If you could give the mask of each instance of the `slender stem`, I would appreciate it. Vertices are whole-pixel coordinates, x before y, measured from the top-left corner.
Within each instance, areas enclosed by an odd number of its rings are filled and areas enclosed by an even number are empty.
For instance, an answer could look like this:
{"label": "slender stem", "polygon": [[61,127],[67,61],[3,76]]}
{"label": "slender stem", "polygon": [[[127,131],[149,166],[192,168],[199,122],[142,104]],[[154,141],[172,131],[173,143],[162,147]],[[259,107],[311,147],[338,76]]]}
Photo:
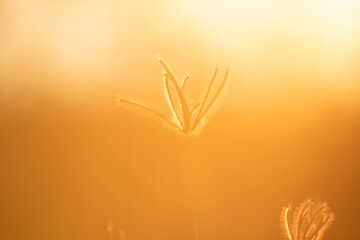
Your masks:
{"label": "slender stem", "polygon": [[186,161],[185,173],[188,177],[190,194],[191,194],[191,203],[192,219],[194,234],[194,240],[199,240],[200,238],[199,230],[198,217],[198,211],[196,201],[196,191],[197,187],[196,180],[196,170],[195,163],[198,161],[194,161],[193,154],[192,149],[198,149],[196,148],[191,148],[192,144],[191,143],[190,144],[189,139],[184,142],[185,163]]}
{"label": "slender stem", "polygon": [[194,191],[194,187],[193,185],[192,194],[192,206],[193,220],[195,236],[195,240],[199,240],[199,235],[198,218],[198,214],[196,206],[195,195]]}

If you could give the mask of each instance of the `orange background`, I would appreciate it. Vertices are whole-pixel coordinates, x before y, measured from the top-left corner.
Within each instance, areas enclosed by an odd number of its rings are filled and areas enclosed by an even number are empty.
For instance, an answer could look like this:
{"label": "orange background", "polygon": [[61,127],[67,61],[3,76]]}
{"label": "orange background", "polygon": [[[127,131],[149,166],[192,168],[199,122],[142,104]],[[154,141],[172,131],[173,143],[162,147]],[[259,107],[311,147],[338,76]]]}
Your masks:
{"label": "orange background", "polygon": [[[261,0],[250,1],[220,0],[196,1],[184,0],[162,1],[88,1],[2,0],[0,4],[0,239],[8,240],[17,239],[51,240],[108,239],[107,225],[110,220],[114,222],[114,230],[124,229],[127,240],[195,239],[192,218],[192,203],[197,208],[200,240],[265,239],[282,239],[279,221],[281,208],[292,202],[296,204],[309,197],[327,201],[336,215],[336,220],[326,233],[325,239],[360,239],[359,221],[360,209],[359,179],[360,163],[360,2],[356,0],[269,1]],[[222,77],[226,67],[230,67],[230,79],[220,107],[197,139],[182,138],[152,119],[120,107],[113,102],[116,94],[146,99],[165,113],[169,113],[165,100],[160,69],[156,59],[159,54],[180,76],[186,72],[190,74],[188,93],[194,99],[199,99],[202,85],[208,83],[214,68],[218,66]]]}

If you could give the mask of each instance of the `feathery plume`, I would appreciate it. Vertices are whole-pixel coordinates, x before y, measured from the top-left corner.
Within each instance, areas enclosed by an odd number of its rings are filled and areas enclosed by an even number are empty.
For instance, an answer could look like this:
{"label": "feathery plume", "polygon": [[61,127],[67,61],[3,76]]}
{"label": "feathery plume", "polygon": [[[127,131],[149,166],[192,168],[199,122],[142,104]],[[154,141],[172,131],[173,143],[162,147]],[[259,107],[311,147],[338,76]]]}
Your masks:
{"label": "feathery plume", "polygon": [[281,224],[284,231],[284,234],[287,240],[318,240],[322,239],[325,231],[331,224],[335,218],[334,213],[330,212],[330,208],[328,206],[326,202],[317,201],[317,202],[308,199],[301,204],[294,211],[291,206],[282,209],[281,218]]}

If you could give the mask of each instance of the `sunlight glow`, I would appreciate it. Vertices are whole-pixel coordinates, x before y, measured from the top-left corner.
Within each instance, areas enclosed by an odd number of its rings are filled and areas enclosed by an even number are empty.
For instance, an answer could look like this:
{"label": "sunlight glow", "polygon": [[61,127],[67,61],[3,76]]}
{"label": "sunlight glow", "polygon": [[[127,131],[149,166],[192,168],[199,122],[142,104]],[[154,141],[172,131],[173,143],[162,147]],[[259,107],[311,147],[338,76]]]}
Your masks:
{"label": "sunlight glow", "polygon": [[52,33],[52,38],[54,57],[63,65],[74,70],[91,67],[100,63],[99,59],[110,50],[109,45],[112,43],[114,27],[114,22],[108,12],[110,9],[102,9],[101,6],[92,5],[85,7],[80,4],[66,7],[59,10],[55,17],[54,26],[55,24],[55,29]]}

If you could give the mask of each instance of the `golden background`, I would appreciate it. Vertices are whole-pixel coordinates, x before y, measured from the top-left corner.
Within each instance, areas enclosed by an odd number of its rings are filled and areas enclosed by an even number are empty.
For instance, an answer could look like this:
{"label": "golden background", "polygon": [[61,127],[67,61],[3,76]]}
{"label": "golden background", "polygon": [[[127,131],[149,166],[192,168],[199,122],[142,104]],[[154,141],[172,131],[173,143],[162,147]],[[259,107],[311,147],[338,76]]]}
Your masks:
{"label": "golden background", "polygon": [[[0,239],[100,240],[109,238],[106,226],[111,219],[115,231],[123,229],[127,240],[194,239],[192,204],[197,210],[200,240],[265,239],[282,239],[279,220],[281,208],[292,202],[297,203],[309,197],[327,201],[337,218],[323,239],[360,240],[359,218],[360,212],[360,162],[360,0],[270,0],[239,1],[231,0],[169,0],[141,1],[119,0],[89,1],[1,0],[0,5]],[[198,138],[192,139],[181,137],[152,119],[117,106],[114,101],[116,94],[145,99],[167,112],[160,67],[156,59],[160,54],[178,74],[190,73],[188,92],[195,99],[200,96],[201,86],[209,81],[214,68],[218,66],[222,74],[229,66],[230,78],[221,105]]]}

